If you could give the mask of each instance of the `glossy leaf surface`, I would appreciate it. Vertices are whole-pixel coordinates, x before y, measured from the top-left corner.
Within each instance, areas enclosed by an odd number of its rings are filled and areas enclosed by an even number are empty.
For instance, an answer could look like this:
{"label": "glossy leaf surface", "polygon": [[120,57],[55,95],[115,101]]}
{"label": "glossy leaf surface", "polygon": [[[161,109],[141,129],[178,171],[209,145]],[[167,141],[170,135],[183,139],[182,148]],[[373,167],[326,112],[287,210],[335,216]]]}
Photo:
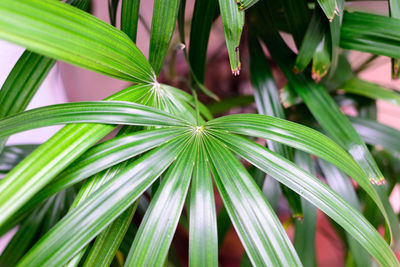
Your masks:
{"label": "glossy leaf surface", "polygon": [[122,32],[89,14],[59,1],[49,0],[3,0],[0,5],[0,38],[16,43],[40,54],[69,63],[116,78],[136,82],[152,83],[155,79],[153,71],[143,55],[131,40]]}

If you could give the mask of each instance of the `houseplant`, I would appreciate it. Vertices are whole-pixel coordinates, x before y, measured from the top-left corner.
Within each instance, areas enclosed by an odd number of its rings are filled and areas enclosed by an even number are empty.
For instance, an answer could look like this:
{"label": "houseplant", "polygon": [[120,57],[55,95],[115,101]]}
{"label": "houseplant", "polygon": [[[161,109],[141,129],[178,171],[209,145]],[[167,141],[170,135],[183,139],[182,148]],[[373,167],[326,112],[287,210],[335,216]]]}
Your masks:
{"label": "houseplant", "polygon": [[[399,266],[394,253],[399,247],[400,232],[398,218],[388,201],[388,195],[397,182],[396,171],[399,132],[376,122],[375,99],[383,99],[399,103],[399,94],[357,78],[357,71],[353,71],[342,48],[393,57],[393,77],[398,77],[398,6],[390,1],[392,18],[359,12],[345,12],[343,1],[331,0],[314,2],[285,0],[277,1],[196,1],[192,21],[189,46],[186,53],[184,22],[185,0],[155,0],[150,36],[150,51],[148,61],[134,44],[139,13],[139,0],[122,0],[121,31],[87,13],[89,2],[85,0],[62,2],[51,0],[1,0],[0,5],[0,38],[22,45],[28,49],[17,63],[0,91],[0,137],[2,144],[5,177],[0,182],[0,228],[2,234],[19,224],[19,230],[0,258],[2,265],[34,266],[95,265],[159,266],[166,263],[178,265],[171,242],[178,224],[189,233],[189,266],[218,265],[218,239],[227,231],[218,227],[213,182],[224,204],[219,216],[225,212],[241,240],[246,252],[243,264],[283,266],[315,265],[315,206],[331,218],[340,233],[344,228],[343,241],[347,248],[346,263],[361,266],[372,265],[371,256],[382,266]],[[212,92],[203,85],[208,40],[212,23],[220,14],[233,75],[239,75],[242,67],[249,67],[258,114],[234,114],[215,118],[198,98],[199,93],[217,99],[218,92]],[[55,105],[22,112],[55,60],[60,60],[119,79],[130,81],[133,85],[101,101]],[[177,21],[183,51],[187,59],[191,82],[191,93],[160,83],[157,79],[163,65]],[[55,124],[69,124],[38,148],[4,146],[7,137],[18,132]],[[290,207],[296,233],[292,244],[274,210],[280,193],[281,189]],[[288,80],[287,85],[278,91],[263,46]],[[250,66],[241,66],[239,50],[244,25],[246,43],[249,48]],[[290,32],[299,50],[297,55],[288,48],[279,32]],[[349,102],[357,109],[359,117],[347,118],[338,107]],[[118,1],[109,1],[111,20],[115,24]],[[115,138],[99,142],[118,125],[123,125]],[[267,148],[257,143],[254,137],[268,140]],[[329,186],[315,177],[317,171],[324,176]],[[377,228],[385,225],[385,234],[382,238]],[[253,166],[243,165],[235,154]],[[346,174],[358,184],[355,190]],[[131,221],[135,213],[141,222]],[[17,164],[17,158],[30,154]],[[366,68],[373,57],[361,66]],[[218,105],[226,104],[222,98]]]}

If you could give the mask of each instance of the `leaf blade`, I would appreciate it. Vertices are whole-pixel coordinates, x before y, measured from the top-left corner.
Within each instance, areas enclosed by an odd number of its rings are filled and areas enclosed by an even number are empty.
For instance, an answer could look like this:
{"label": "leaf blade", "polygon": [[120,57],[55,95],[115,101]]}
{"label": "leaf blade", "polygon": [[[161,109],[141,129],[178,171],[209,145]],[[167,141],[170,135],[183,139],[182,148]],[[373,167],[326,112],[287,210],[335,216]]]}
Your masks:
{"label": "leaf blade", "polygon": [[[188,137],[184,135],[171,141],[158,149],[152,151],[126,167],[124,171],[110,180],[68,214],[26,254],[19,264],[19,266],[42,266],[47,263],[59,265],[64,263],[74,256],[76,252],[86,245],[97,235],[125,210],[130,206],[173,161],[182,148],[182,144]],[[138,177],[134,180],[130,177]]]}
{"label": "leaf blade", "polygon": [[150,36],[150,40],[149,61],[154,70],[157,75],[159,74],[162,68],[169,46],[175,27],[178,14],[180,0],[155,0],[154,2],[153,13]]}
{"label": "leaf blade", "polygon": [[222,23],[224,31],[225,39],[229,57],[232,73],[235,76],[239,75],[241,67],[239,50],[239,46],[244,23],[244,12],[239,11],[238,7],[235,1],[229,0],[219,0],[219,6],[221,14]]}
{"label": "leaf blade", "polygon": [[122,0],[121,7],[121,30],[127,34],[129,36],[132,41],[136,43],[136,39],[137,31],[139,16],[140,0]]}
{"label": "leaf blade", "polygon": [[0,120],[0,137],[6,137],[12,134],[40,127],[63,124],[82,123],[121,124],[148,126],[185,126],[184,120],[178,119],[174,116],[156,109],[134,103],[118,101],[94,101],[92,102],[80,102],[52,105],[34,109]]}
{"label": "leaf blade", "polygon": [[218,266],[218,245],[217,222],[214,198],[213,186],[204,146],[203,144],[199,144],[199,152],[197,160],[195,164],[191,184],[190,207],[189,217],[190,215],[189,228],[189,266]]}
{"label": "leaf blade", "polygon": [[399,264],[393,252],[389,246],[371,224],[357,211],[349,205],[336,193],[316,178],[305,172],[292,163],[275,153],[261,146],[242,137],[224,133],[224,134],[213,132],[214,135],[225,144],[236,153],[257,167],[268,173],[312,203],[333,219],[339,224],[357,240],[358,240],[369,253],[374,256],[381,265],[398,266]]}
{"label": "leaf blade", "polygon": [[209,136],[206,141],[207,152],[209,156],[209,161],[212,162],[212,171],[215,182],[232,221],[240,237],[248,255],[254,265],[275,264],[280,264],[289,266],[302,266],[290,241],[283,228],[272,209],[268,204],[259,189],[245,169],[232,153],[225,148],[219,141]]}
{"label": "leaf blade", "polygon": [[[58,1],[46,0],[23,0],[19,1],[5,0],[0,3],[0,38],[25,46],[32,51],[113,77],[134,82],[152,83],[156,80],[152,69],[141,52],[125,34],[85,12]],[[64,37],[59,40],[59,36]]]}
{"label": "leaf blade", "polygon": [[[173,235],[178,224],[179,218],[183,207],[190,182],[196,158],[197,150],[196,146],[192,143],[188,143],[186,148],[181,152],[177,159],[170,168],[163,179],[142,221],[131,248],[126,261],[126,266],[159,266],[163,265],[168,253],[169,247],[172,241]],[[193,142],[191,139],[189,142]]]}

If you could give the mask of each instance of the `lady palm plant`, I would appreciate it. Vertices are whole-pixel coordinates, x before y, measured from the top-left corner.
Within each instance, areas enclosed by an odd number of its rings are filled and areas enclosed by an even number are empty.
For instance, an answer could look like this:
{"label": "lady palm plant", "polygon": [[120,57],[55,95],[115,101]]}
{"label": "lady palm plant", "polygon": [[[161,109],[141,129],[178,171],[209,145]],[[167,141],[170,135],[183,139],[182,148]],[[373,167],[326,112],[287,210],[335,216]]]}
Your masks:
{"label": "lady palm plant", "polygon": [[[0,266],[107,266],[111,265],[154,266],[185,264],[175,257],[172,241],[178,224],[189,234],[189,266],[218,266],[219,247],[230,225],[234,226],[246,252],[241,263],[257,266],[315,266],[316,207],[330,217],[346,248],[347,265],[371,266],[374,261],[383,266],[399,266],[395,253],[400,245],[399,219],[387,198],[398,181],[399,131],[376,122],[375,100],[380,99],[400,104],[400,96],[395,92],[359,79],[347,60],[346,48],[393,58],[393,77],[398,78],[400,8],[397,1],[390,1],[390,17],[358,12],[346,12],[344,0],[309,1],[273,0],[197,0],[194,7],[188,52],[185,46],[185,0],[155,0],[151,28],[148,61],[135,45],[140,0],[121,0],[121,31],[87,13],[90,0],[0,0],[0,38],[23,46],[27,49],[15,65],[0,91],[0,110],[1,172],[6,174],[0,183],[0,231],[2,235],[18,225],[18,230],[0,257]],[[255,101],[258,114],[235,114],[214,118],[208,107],[199,101],[197,95],[203,94],[216,99],[219,92],[212,92],[204,86],[207,45],[213,21],[221,16],[232,73],[239,76],[241,69],[249,68],[254,94],[249,103]],[[56,59],[115,78],[132,82],[131,86],[101,101],[60,104],[23,111],[53,65]],[[191,93],[160,83],[157,77],[163,66],[175,28],[176,21],[190,76]],[[6,146],[6,138],[12,134],[40,127],[69,124],[40,146]],[[295,235],[292,243],[277,216],[280,191],[285,196],[290,209]],[[289,81],[278,91],[263,45]],[[340,110],[341,104],[350,102],[358,111],[358,117],[346,117]],[[299,52],[295,54],[281,37],[280,32],[291,33]],[[249,66],[241,66],[239,50],[245,44],[249,47]],[[110,21],[115,25],[118,0],[109,0]],[[214,186],[224,206],[216,212]],[[119,133],[113,138],[100,141],[116,127]],[[217,106],[232,106],[232,101],[221,99]],[[384,238],[377,231],[378,226],[385,226]],[[374,56],[361,66],[367,69]],[[263,139],[268,141],[266,147],[256,142]],[[359,185],[354,189],[349,176]],[[325,177],[327,184],[318,178]]]}

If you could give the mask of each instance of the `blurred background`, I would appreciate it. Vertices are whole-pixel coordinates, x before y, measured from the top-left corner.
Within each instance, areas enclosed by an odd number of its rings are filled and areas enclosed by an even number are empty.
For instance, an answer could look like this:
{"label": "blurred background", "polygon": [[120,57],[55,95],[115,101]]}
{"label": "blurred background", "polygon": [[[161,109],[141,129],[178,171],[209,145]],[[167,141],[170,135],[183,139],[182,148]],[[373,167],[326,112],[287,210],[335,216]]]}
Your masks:
{"label": "blurred background", "polygon": [[[117,80],[64,63],[58,62],[52,70],[27,109],[47,105],[66,102],[100,100],[128,86],[127,82]],[[232,77],[220,19],[213,24],[209,44],[205,83],[206,87],[222,98],[226,98],[252,94],[252,88],[249,80],[248,67],[247,47],[241,47],[242,71],[239,77]],[[328,221],[323,214],[319,213],[316,243],[319,266],[340,266],[344,258],[342,245]],[[179,88],[188,90],[188,67],[182,52],[177,46],[179,41],[175,35],[167,59],[159,79],[161,82],[173,85]],[[374,82],[400,91],[400,80],[391,80],[391,72],[390,59],[385,57],[379,57],[372,66],[361,73],[360,77],[368,81]],[[220,257],[221,265],[226,266],[237,266],[240,261],[243,252],[243,248],[232,227],[223,244]],[[0,86],[4,82],[12,68],[25,49],[0,40]],[[140,18],[138,30],[137,45],[146,57],[148,53],[149,37],[149,29],[151,22],[153,1],[141,1]],[[15,135],[9,139],[8,144],[23,144],[42,143],[61,127],[48,127]],[[378,120],[382,123],[400,129],[400,107],[378,100]],[[347,7],[387,15],[388,11],[387,1],[359,1]],[[93,0],[92,14],[109,23],[107,0]],[[177,247],[187,248],[187,235],[178,229],[174,242]],[[354,69],[368,56],[359,52],[351,52],[350,60]],[[391,201],[396,213],[400,211],[400,189],[396,187],[391,196]],[[193,10],[194,0],[187,0],[186,15],[188,19],[187,32],[190,28],[190,18]],[[230,113],[245,112],[255,112],[255,106],[246,104],[241,107],[230,111]],[[274,67],[274,73],[278,86],[283,86],[286,82],[282,74]],[[10,233],[0,241],[0,254],[7,240],[13,235]],[[286,41],[295,50],[291,36],[283,35]],[[289,213],[282,212],[279,216],[282,221],[288,220]],[[204,102],[212,106],[212,100],[204,97]],[[293,236],[293,230],[289,226],[286,231]],[[283,207],[281,210],[285,211],[285,203],[281,203]],[[186,254],[178,255],[184,259]],[[350,109],[343,112],[352,113]]]}

